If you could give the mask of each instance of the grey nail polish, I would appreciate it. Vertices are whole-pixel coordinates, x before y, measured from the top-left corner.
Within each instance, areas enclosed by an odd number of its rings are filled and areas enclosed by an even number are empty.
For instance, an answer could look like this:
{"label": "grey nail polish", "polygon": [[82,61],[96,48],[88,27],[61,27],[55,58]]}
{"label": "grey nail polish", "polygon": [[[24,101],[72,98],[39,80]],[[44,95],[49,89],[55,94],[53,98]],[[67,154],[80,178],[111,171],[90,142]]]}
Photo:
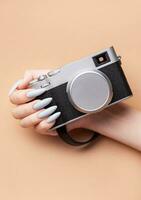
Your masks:
{"label": "grey nail polish", "polygon": [[56,120],[61,114],[61,112],[57,112],[52,115],[48,117],[47,122],[48,123],[50,123]]}
{"label": "grey nail polish", "polygon": [[13,84],[13,85],[8,94],[8,96],[12,96],[10,95],[15,91],[18,86],[22,81],[22,79],[21,79],[17,81]]}
{"label": "grey nail polish", "polygon": [[38,114],[38,117],[41,118],[47,117],[53,113],[57,108],[57,106],[52,106],[43,111]]}
{"label": "grey nail polish", "polygon": [[34,89],[28,92],[27,92],[26,96],[30,98],[34,98],[42,94],[47,90],[43,88],[40,89]]}
{"label": "grey nail polish", "polygon": [[45,107],[50,104],[50,103],[52,100],[51,96],[50,98],[46,98],[42,100],[41,100],[33,105],[33,109],[38,110],[39,110]]}

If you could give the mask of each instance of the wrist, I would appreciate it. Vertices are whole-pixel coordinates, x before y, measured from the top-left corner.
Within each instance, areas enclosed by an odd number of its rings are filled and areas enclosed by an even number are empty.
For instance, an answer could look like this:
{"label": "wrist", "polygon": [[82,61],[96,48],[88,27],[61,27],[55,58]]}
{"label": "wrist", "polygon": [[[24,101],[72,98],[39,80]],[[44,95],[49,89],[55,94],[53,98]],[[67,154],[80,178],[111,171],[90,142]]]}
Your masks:
{"label": "wrist", "polygon": [[89,116],[89,121],[88,125],[87,125],[89,129],[100,133],[101,134],[111,138],[128,145],[139,150],[141,150],[141,124],[140,126],[141,118],[141,113],[127,105],[120,103],[122,104],[112,106],[99,113],[93,114],[91,115],[93,116]]}

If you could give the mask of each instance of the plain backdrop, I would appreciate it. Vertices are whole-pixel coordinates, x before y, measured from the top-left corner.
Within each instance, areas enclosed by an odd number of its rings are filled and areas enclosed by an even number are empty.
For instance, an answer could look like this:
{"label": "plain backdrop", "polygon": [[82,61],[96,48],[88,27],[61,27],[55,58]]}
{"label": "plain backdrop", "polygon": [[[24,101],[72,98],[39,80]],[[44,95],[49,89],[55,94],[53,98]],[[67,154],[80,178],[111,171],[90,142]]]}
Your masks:
{"label": "plain backdrop", "polygon": [[54,69],[59,66],[113,45],[118,53],[122,56],[123,67],[134,94],[134,97],[128,100],[127,103],[141,110],[141,23],[141,0],[108,0],[104,1],[88,0],[31,0],[0,0],[0,106],[0,199],[7,200],[67,200],[88,200],[141,200],[141,157],[140,153],[130,148],[109,139],[103,137],[94,145],[89,148],[79,150],[71,147],[65,144],[57,138],[48,137],[39,135],[30,129],[24,129],[19,126],[19,122],[13,119],[10,113],[13,106],[9,102],[7,93],[15,80],[22,78],[24,71],[28,69],[38,69],[47,68]]}

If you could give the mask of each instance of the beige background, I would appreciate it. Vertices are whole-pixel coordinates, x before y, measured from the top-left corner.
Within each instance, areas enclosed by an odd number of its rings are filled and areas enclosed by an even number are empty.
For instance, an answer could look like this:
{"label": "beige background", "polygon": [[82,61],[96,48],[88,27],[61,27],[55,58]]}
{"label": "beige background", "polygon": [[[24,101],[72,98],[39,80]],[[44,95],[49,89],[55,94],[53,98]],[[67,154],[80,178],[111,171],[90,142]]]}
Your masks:
{"label": "beige background", "polygon": [[91,0],[84,1],[80,0],[38,0],[0,0],[0,87],[1,91],[0,110],[0,199],[7,200],[35,200],[44,199],[57,200],[84,200],[88,199],[107,200],[141,200],[141,156],[139,152],[106,138],[102,138],[96,145],[84,150],[78,150],[66,145],[57,138],[45,137],[36,134],[31,130],[22,129],[14,119],[10,115],[11,106],[8,100],[7,94],[9,89],[15,80],[21,78],[26,69],[35,69],[47,67],[51,68],[55,68],[71,61],[82,57],[109,46],[113,45],[122,57],[124,70],[128,78],[134,93],[134,97],[126,102],[141,110],[141,86],[140,82],[141,78],[141,0],[120,0],[116,1],[112,0],[101,1]]}

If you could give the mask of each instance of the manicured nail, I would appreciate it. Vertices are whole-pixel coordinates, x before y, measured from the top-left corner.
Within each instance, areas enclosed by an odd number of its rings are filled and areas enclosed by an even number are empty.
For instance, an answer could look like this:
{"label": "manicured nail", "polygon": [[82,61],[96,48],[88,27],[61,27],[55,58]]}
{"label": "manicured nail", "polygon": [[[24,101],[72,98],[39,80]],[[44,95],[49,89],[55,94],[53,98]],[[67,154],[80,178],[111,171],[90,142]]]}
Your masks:
{"label": "manicured nail", "polygon": [[53,113],[57,108],[57,106],[52,106],[43,111],[38,114],[38,117],[41,118],[47,117]]}
{"label": "manicured nail", "polygon": [[10,95],[15,91],[18,86],[22,81],[22,79],[21,79],[17,81],[16,81],[11,88],[8,94],[8,96],[12,96]]}
{"label": "manicured nail", "polygon": [[50,104],[50,103],[52,100],[52,98],[46,98],[42,100],[41,100],[33,105],[33,109],[38,110],[39,110],[45,107]]}
{"label": "manicured nail", "polygon": [[61,114],[61,112],[57,112],[52,115],[48,117],[47,122],[48,123],[50,123],[56,120]]}
{"label": "manicured nail", "polygon": [[26,96],[29,98],[34,98],[44,93],[46,90],[45,88],[40,88],[42,89],[34,89],[28,92],[27,92]]}

